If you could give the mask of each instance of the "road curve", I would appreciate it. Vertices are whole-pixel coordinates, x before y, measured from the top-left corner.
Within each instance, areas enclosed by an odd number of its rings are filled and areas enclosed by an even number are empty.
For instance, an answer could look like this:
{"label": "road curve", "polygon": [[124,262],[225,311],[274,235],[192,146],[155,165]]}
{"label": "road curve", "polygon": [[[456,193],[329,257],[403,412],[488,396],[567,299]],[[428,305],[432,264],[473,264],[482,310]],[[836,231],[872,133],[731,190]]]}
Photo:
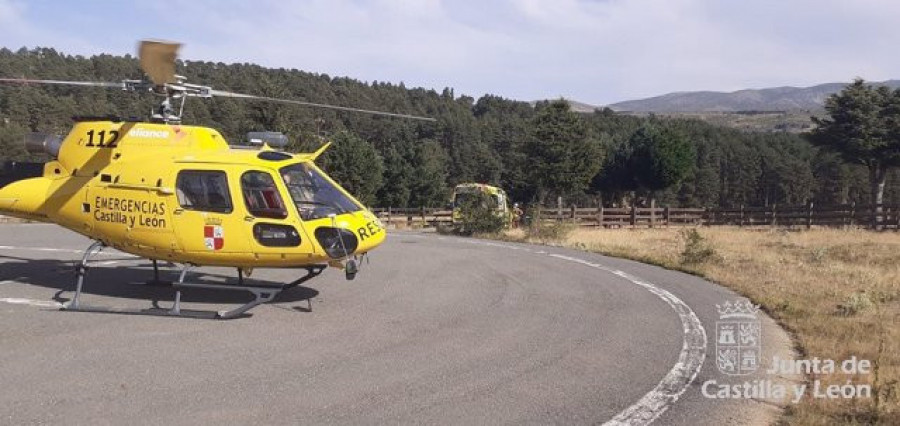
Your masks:
{"label": "road curve", "polygon": [[[16,386],[0,386],[0,423],[116,422],[166,423],[248,422],[338,424],[379,423],[429,423],[452,424],[513,423],[594,424],[608,422],[670,424],[763,424],[778,413],[772,405],[750,400],[713,400],[701,396],[700,382],[725,379],[713,360],[716,305],[738,298],[734,293],[698,278],[638,263],[564,249],[394,231],[351,283],[332,270],[254,310],[251,317],[228,321],[216,321],[55,311],[54,305],[70,297],[74,275],[70,266],[89,241],[50,225],[1,225],[0,234],[0,363],[3,367],[2,381]],[[97,267],[91,269],[82,303],[146,309],[154,298],[165,307],[172,298],[170,289],[129,285],[149,278],[148,262],[113,252],[99,258]],[[787,337],[769,318],[762,318],[764,360],[789,355]],[[217,309],[241,302],[240,296],[194,291],[185,294],[183,308]],[[253,279],[283,282],[296,277],[290,270],[255,271]],[[229,274],[226,269],[201,269],[212,277]]]}

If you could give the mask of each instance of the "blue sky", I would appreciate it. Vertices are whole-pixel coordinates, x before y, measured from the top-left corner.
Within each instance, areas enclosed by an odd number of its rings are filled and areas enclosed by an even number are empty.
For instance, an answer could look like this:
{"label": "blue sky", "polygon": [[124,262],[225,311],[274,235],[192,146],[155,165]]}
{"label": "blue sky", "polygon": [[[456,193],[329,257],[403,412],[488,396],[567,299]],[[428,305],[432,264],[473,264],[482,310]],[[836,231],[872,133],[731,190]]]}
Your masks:
{"label": "blue sky", "polygon": [[487,93],[524,100],[564,97],[598,105],[678,91],[738,89],[844,81],[860,76],[868,80],[900,79],[900,24],[900,2],[893,0],[477,0],[192,0],[108,1],[0,0],[0,45],[9,48],[50,46],[71,54],[134,53],[137,40],[151,37],[184,42],[183,59],[257,63],[265,66],[302,69],[306,71],[440,89],[453,86],[455,93],[477,96]]}

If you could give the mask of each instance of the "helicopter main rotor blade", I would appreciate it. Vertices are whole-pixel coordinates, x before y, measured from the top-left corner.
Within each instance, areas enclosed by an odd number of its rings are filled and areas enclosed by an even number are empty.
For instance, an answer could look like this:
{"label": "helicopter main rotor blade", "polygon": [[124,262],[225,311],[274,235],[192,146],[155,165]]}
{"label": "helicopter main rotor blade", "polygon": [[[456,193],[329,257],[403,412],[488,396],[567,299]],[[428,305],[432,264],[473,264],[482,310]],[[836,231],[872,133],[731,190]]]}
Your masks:
{"label": "helicopter main rotor blade", "polygon": [[[215,96],[238,98],[337,110],[408,119],[436,122],[434,118],[341,106],[244,94],[212,89],[208,86],[185,83],[186,78],[175,74],[175,64],[181,44],[172,42],[152,40],[144,40],[139,43],[138,52],[140,66],[152,83],[142,80],[124,80],[120,82],[77,81],[0,78],[1,83],[65,85],[73,86],[115,88],[137,92],[150,92],[167,97],[163,105],[169,104],[170,99],[181,99],[185,96],[205,98]],[[172,116],[178,119],[170,121],[180,121],[180,116]]]}
{"label": "helicopter main rotor blade", "polygon": [[181,46],[180,43],[150,40],[142,40],[139,45],[138,54],[141,67],[155,85],[162,85],[172,83],[176,83],[175,68],[175,63],[178,51]]}
{"label": "helicopter main rotor blade", "polygon": [[0,78],[0,83],[36,84],[64,85],[75,86],[100,87],[125,89],[126,85],[121,82],[107,82],[85,81],[74,81],[52,80],[26,79],[22,78]]}
{"label": "helicopter main rotor blade", "polygon": [[207,93],[212,96],[216,96],[247,99],[298,105],[311,107],[324,108],[344,111],[365,113],[377,115],[436,122],[437,120],[433,118],[404,114],[394,113],[382,111],[370,110],[348,107],[327,104],[323,104],[301,101],[267,97],[210,89]]}

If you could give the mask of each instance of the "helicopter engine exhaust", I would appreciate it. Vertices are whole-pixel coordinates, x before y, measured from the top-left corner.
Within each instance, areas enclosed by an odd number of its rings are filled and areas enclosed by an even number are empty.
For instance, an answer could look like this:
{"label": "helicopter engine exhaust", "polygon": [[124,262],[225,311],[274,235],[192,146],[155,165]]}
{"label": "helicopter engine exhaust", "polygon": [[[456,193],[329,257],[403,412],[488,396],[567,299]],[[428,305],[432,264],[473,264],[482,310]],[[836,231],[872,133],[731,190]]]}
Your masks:
{"label": "helicopter engine exhaust", "polygon": [[25,149],[31,154],[48,154],[57,159],[63,139],[61,136],[42,133],[30,133],[25,135]]}

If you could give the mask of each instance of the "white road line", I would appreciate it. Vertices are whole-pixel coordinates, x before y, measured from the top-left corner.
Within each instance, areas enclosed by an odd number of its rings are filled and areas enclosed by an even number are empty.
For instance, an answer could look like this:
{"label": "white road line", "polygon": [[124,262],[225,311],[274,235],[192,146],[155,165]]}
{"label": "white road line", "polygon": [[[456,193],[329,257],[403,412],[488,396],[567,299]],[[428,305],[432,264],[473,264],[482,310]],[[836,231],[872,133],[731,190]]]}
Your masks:
{"label": "white road line", "polygon": [[661,299],[671,307],[680,318],[683,328],[683,344],[677,362],[657,385],[639,400],[605,423],[604,426],[633,425],[649,425],[674,404],[696,378],[702,367],[706,354],[707,341],[705,329],[696,314],[688,305],[675,295],[649,282],[622,271],[574,257],[551,253],[541,250],[531,250],[506,244],[475,240],[461,240],[457,241],[471,244],[527,251],[537,254],[542,254],[562,260],[580,264],[613,274],[647,290]]}
{"label": "white road line", "polygon": [[26,305],[39,307],[54,308],[60,308],[64,305],[54,301],[38,300],[23,298],[0,298],[0,302],[4,303]]}
{"label": "white road line", "polygon": [[486,246],[503,248],[516,251],[535,252],[531,249],[526,247],[514,245],[503,243],[491,242],[478,240],[474,240],[458,239],[458,241],[469,244]]}
{"label": "white road line", "polygon": [[687,304],[673,294],[650,283],[625,272],[577,258],[556,254],[549,254],[549,256],[587,266],[614,274],[646,289],[664,301],[679,315],[683,328],[683,345],[677,362],[655,388],[646,394],[637,402],[624,410],[603,425],[646,425],[651,423],[673,405],[695,379],[699,373],[705,358],[707,343],[705,329],[697,316]]}
{"label": "white road line", "polygon": [[[677,362],[655,388],[646,394],[637,402],[624,410],[603,425],[646,425],[651,423],[673,405],[695,379],[699,372],[705,359],[707,342],[705,330],[698,317],[689,306],[675,295],[647,281],[642,280],[623,271],[614,269],[578,258],[546,252],[542,250],[534,251],[529,248],[485,241],[457,240],[467,243],[536,253],[598,269],[618,276],[646,289],[664,301],[678,314],[683,326],[683,345]],[[57,308],[63,306],[57,302],[18,298],[0,298],[0,302],[45,307]],[[0,250],[24,250],[81,253],[81,250],[27,247],[0,246]],[[117,255],[134,256],[122,253],[101,253],[108,255]],[[420,238],[425,236],[414,236]]]}

